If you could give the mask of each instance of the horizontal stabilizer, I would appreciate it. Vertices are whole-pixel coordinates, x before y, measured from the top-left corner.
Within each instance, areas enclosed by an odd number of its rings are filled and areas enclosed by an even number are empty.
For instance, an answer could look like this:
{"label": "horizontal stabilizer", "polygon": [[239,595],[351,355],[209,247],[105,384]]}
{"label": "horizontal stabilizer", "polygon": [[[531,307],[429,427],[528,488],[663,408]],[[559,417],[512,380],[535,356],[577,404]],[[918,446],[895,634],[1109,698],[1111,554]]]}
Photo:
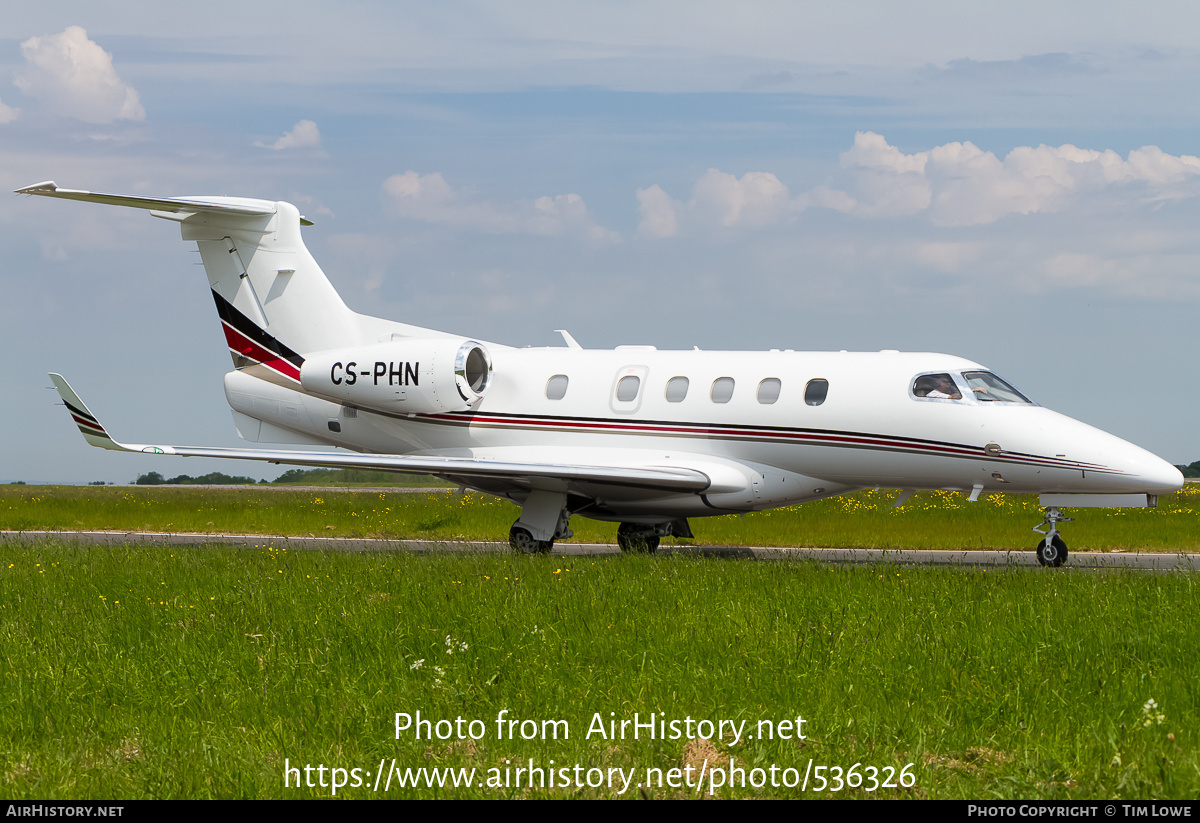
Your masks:
{"label": "horizontal stabilizer", "polygon": [[[222,197],[187,198],[158,198],[135,195],[112,194],[60,188],[52,180],[18,189],[14,193],[43,196],[143,209],[179,215],[207,212],[250,217],[273,215],[276,211],[276,204],[271,201],[244,198]],[[301,218],[302,225],[312,225],[311,221]]]}

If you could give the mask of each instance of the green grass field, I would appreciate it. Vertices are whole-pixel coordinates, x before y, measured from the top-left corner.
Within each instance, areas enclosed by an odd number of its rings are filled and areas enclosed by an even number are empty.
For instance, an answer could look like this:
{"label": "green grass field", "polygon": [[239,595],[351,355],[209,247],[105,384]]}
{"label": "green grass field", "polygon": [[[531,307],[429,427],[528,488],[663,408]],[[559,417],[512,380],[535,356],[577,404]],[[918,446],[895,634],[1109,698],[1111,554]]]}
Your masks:
{"label": "green grass field", "polygon": [[[0,486],[0,530],[112,530],[505,541],[519,510],[511,503],[484,495],[375,493],[334,490],[314,492],[250,487],[242,489],[199,489],[187,487],[52,487]],[[920,493],[899,509],[892,507],[896,490],[868,491],[767,512],[691,520],[698,544],[723,545],[962,549],[1032,549],[1040,538],[1030,530],[1043,519],[1035,495],[991,495],[969,504],[961,494],[946,492]],[[1071,551],[1200,551],[1200,485],[1188,485],[1178,494],[1163,497],[1157,509],[1105,509],[1072,511],[1077,520],[1063,528]],[[575,542],[615,542],[616,525],[574,517]]]}
{"label": "green grass field", "polygon": [[[691,555],[534,558],[491,553],[432,555],[290,552],[275,548],[83,548],[60,542],[0,545],[0,791],[4,798],[299,798],[336,797],[632,797],[1193,798],[1200,792],[1197,581],[1192,575],[1011,568],[987,570],[752,561]],[[170,495],[99,498],[27,487],[0,497],[4,528],[141,528],[175,518],[188,506],[209,530],[240,531],[257,516],[272,529],[289,522],[371,534],[394,518],[426,535],[508,527],[516,508],[463,496],[298,495],[291,510],[249,489],[244,511],[221,492],[204,499]],[[1040,517],[989,502],[968,510],[940,495],[897,515],[866,494],[791,511],[729,520],[728,533],[758,520],[765,535],[804,529],[845,539],[905,545],[900,524],[915,521],[914,533],[1000,527],[1015,518],[1022,532]],[[1142,545],[1168,545],[1175,530],[1194,538],[1194,514],[1184,494],[1129,528]],[[607,723],[646,721],[652,713],[667,735],[609,736]],[[1087,512],[1070,528],[1083,534],[1087,517],[1123,526],[1132,516]],[[417,711],[430,725],[396,730],[398,712],[415,721]],[[134,522],[97,524],[111,509]]]}

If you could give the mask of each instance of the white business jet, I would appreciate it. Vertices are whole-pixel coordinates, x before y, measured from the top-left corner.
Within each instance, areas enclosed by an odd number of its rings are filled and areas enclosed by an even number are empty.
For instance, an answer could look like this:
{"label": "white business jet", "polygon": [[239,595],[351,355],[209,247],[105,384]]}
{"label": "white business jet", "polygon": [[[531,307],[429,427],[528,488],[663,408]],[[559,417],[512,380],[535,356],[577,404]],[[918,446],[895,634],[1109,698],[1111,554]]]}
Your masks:
{"label": "white business jet", "polygon": [[515,550],[539,554],[569,535],[572,514],[619,523],[618,542],[625,551],[653,551],[664,535],[691,536],[688,518],[772,509],[877,486],[903,488],[898,504],[918,489],[958,489],[975,501],[982,492],[1039,493],[1046,511],[1036,556],[1043,565],[1062,565],[1068,549],[1057,529],[1066,506],[1146,506],[1183,485],[1179,470],[1138,446],[1037,405],[983,366],[958,357],[928,353],[658,351],[646,345],[587,351],[563,330],[564,348],[514,348],[355,313],[344,304],[302,242],[301,226],[311,225],[290,203],[226,197],[153,198],[62,189],[47,181],[17,192],[143,209],[180,225],[183,240],[197,243],[235,368],[225,376],[225,391],[239,435],[248,441],[325,446],[325,451],[211,448],[118,443],[60,375],[50,376],[88,443],[112,450],[431,474],[521,505],[508,539]]}

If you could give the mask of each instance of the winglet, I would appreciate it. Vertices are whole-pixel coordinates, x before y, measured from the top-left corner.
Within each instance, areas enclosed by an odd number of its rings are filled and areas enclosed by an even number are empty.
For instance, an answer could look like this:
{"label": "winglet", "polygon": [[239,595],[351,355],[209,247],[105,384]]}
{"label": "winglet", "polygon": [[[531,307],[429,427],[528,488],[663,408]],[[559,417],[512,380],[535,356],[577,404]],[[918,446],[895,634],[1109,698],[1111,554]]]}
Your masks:
{"label": "winglet", "polygon": [[91,445],[107,449],[120,451],[165,453],[166,449],[162,448],[120,443],[114,440],[87,407],[81,399],[60,374],[50,372],[49,376],[59,395],[85,439]]}

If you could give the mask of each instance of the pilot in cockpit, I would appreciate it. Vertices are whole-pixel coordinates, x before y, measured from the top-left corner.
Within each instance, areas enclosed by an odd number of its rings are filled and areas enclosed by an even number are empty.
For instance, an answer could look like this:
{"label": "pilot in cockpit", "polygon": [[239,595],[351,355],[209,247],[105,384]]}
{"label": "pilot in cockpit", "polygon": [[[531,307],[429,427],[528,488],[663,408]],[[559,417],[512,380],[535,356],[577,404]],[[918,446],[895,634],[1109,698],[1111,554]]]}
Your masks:
{"label": "pilot in cockpit", "polygon": [[924,397],[928,398],[962,400],[962,395],[949,374],[944,374],[924,375],[915,380],[913,392],[917,397]]}

